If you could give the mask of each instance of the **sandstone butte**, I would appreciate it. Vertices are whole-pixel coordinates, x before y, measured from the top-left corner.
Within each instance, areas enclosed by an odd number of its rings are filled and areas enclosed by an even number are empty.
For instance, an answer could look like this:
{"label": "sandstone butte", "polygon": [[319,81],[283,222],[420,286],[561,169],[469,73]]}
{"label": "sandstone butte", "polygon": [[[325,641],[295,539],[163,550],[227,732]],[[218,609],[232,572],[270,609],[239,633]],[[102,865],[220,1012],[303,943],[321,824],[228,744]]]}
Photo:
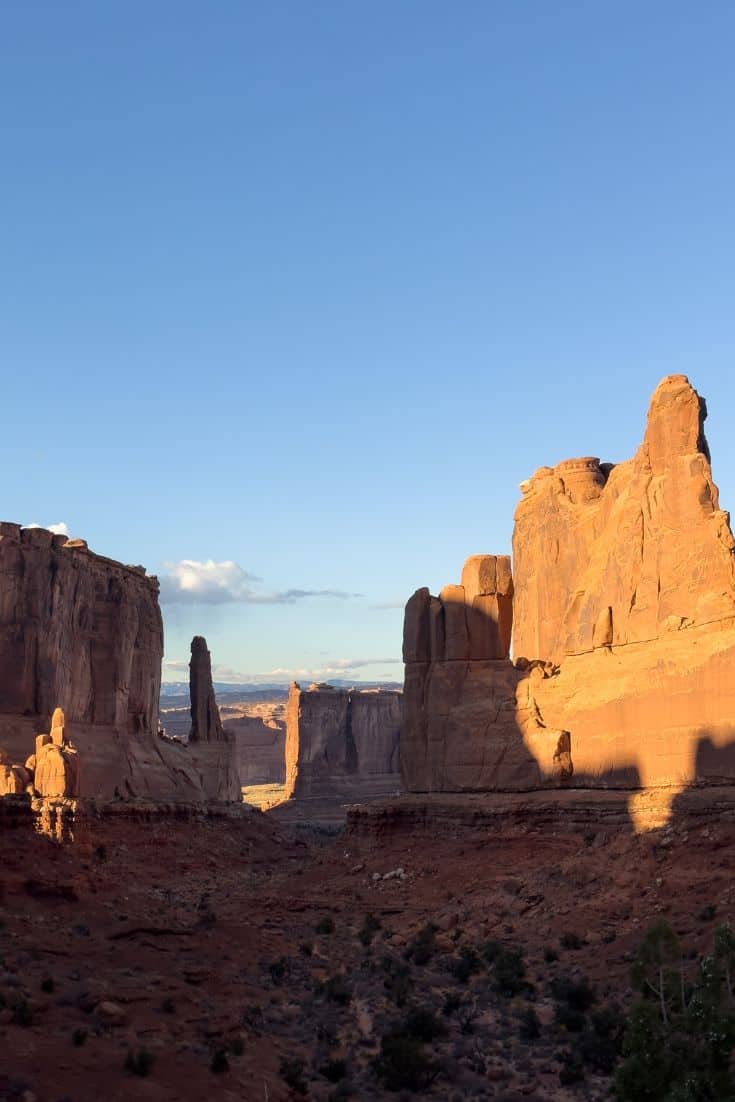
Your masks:
{"label": "sandstone butte", "polygon": [[340,690],[326,684],[313,684],[306,690],[294,681],[290,689],[287,711],[285,755],[286,763],[286,798],[338,798],[356,801],[365,798],[395,794],[400,786],[399,763],[399,746],[402,712],[401,692],[386,690]]}
{"label": "sandstone butte", "polygon": [[[50,740],[54,746],[52,714],[59,705],[63,708],[64,743],[57,748],[67,754],[69,736],[78,755],[78,781],[69,776],[63,795],[184,801],[240,798],[233,763],[234,745],[215,724],[189,746],[158,737],[158,706],[163,648],[163,631],[156,578],[147,576],[143,567],[125,565],[92,553],[83,541],[0,522],[0,745],[4,762],[0,763],[0,780],[8,791],[23,791],[17,763],[27,762],[39,732],[51,731]],[[199,700],[202,690],[198,655],[193,669]],[[60,754],[54,753],[54,759],[57,778],[62,767]]]}
{"label": "sandstone butte", "polygon": [[401,767],[405,789],[415,792],[519,790],[566,785],[634,788],[732,782],[735,777],[735,547],[727,513],[720,509],[704,432],[705,403],[682,374],[662,380],[651,399],[643,442],[632,460],[613,465],[588,456],[541,468],[524,484],[515,517],[512,566],[508,556],[473,556],[465,562],[460,585],[449,585],[436,597],[421,588],[408,601],[404,620],[405,716],[401,739]]}

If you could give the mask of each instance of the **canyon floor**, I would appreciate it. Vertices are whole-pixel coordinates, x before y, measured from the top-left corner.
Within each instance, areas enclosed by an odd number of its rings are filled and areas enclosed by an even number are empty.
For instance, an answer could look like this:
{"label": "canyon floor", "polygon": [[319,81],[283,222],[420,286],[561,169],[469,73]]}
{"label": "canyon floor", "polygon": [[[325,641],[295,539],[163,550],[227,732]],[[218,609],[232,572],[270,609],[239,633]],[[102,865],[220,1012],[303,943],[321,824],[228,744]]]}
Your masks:
{"label": "canyon floor", "polygon": [[566,1081],[580,1033],[564,1006],[564,990],[592,990],[593,1003],[583,1013],[613,1020],[630,1000],[630,957],[651,922],[666,916],[692,954],[708,950],[713,928],[735,912],[735,792],[721,789],[679,796],[666,823],[667,796],[640,797],[633,818],[624,794],[577,792],[529,797],[410,798],[350,811],[347,825],[306,829],[253,809],[222,816],[155,813],[142,807],[78,815],[71,840],[61,846],[35,830],[29,814],[2,814],[0,836],[0,1099],[28,1102],[167,1100],[406,1099],[601,1099],[609,1096],[610,1079],[593,1059],[575,1083]]}

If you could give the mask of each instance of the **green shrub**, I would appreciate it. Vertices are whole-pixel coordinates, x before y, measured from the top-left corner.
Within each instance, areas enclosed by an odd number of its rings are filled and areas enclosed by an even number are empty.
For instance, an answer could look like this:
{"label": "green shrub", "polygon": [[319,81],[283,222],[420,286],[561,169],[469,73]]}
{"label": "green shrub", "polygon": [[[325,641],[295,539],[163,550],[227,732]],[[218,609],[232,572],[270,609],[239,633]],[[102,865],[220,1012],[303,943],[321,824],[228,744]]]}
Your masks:
{"label": "green shrub", "polygon": [[416,935],[408,945],[405,952],[405,958],[420,966],[426,966],[436,953],[436,935],[438,928],[432,923],[427,923]]}
{"label": "green shrub", "polygon": [[471,976],[482,970],[482,962],[476,951],[472,947],[465,946],[460,951],[458,957],[453,960],[451,966],[452,973],[459,983],[466,984]]}
{"label": "green shrub", "polygon": [[563,949],[568,950],[580,950],[585,944],[582,938],[574,932],[565,932],[560,938],[560,944]]}
{"label": "green shrub", "polygon": [[407,1014],[402,1025],[403,1034],[426,1043],[431,1042],[448,1034],[447,1026],[431,1010],[421,1007],[413,1007]]}
{"label": "green shrub", "polygon": [[330,1082],[335,1083],[339,1082],[345,1078],[347,1074],[347,1066],[345,1061],[340,1059],[331,1060],[320,1069],[320,1073]]}
{"label": "green shrub", "polygon": [[439,1070],[438,1065],[426,1053],[422,1042],[415,1038],[406,1036],[400,1029],[388,1033],[382,1036],[380,1054],[373,1059],[373,1071],[380,1084],[390,1091],[419,1091],[427,1089],[434,1082]]}
{"label": "green shrub", "polygon": [[286,957],[282,957],[270,963],[268,970],[272,981],[275,985],[280,985],[288,972],[288,961]]}
{"label": "green shrub", "polygon": [[151,1072],[155,1062],[155,1057],[153,1053],[144,1047],[141,1047],[136,1050],[129,1049],[124,1063],[124,1069],[139,1077],[147,1077]]}
{"label": "green shrub", "polygon": [[75,1047],[82,1047],[86,1042],[88,1036],[87,1029],[79,1028],[72,1033],[72,1042]]}
{"label": "green shrub", "polygon": [[364,917],[363,924],[358,934],[358,938],[363,946],[368,947],[372,942],[375,935],[381,928],[381,923],[375,916],[369,914]]}
{"label": "green shrub", "polygon": [[42,992],[47,993],[53,993],[55,989],[55,981],[50,977],[45,977],[42,981],[40,986]]}
{"label": "green shrub", "polygon": [[223,1074],[229,1070],[229,1062],[226,1049],[218,1048],[213,1055],[210,1064],[210,1070],[215,1074]]}
{"label": "green shrub", "polygon": [[304,1070],[305,1066],[303,1060],[296,1058],[285,1058],[281,1058],[279,1070],[281,1077],[290,1089],[297,1094],[303,1095],[307,1095],[307,1086],[304,1076]]}
{"label": "green shrub", "polygon": [[353,992],[345,974],[338,973],[330,977],[319,986],[318,993],[337,1005],[347,1007],[351,1001]]}
{"label": "green shrub", "polygon": [[555,962],[559,960],[559,955],[557,951],[552,947],[545,947],[543,952],[544,960],[547,964]]}
{"label": "green shrub", "polygon": [[541,1034],[541,1022],[534,1008],[528,1006],[523,1012],[521,1016],[519,1034],[522,1041],[529,1042],[538,1039]]}
{"label": "green shrub", "polygon": [[319,935],[323,935],[328,936],[334,933],[335,929],[335,922],[331,915],[327,915],[318,921],[315,927],[315,932]]}
{"label": "green shrub", "polygon": [[494,963],[494,969],[493,986],[497,993],[508,998],[514,997],[522,992],[528,986],[525,980],[526,970],[521,949],[512,950],[503,948],[496,957]]}
{"label": "green shrub", "polygon": [[413,988],[410,966],[385,955],[381,960],[381,965],[386,974],[384,980],[384,989],[388,998],[399,1008],[404,1007]]}

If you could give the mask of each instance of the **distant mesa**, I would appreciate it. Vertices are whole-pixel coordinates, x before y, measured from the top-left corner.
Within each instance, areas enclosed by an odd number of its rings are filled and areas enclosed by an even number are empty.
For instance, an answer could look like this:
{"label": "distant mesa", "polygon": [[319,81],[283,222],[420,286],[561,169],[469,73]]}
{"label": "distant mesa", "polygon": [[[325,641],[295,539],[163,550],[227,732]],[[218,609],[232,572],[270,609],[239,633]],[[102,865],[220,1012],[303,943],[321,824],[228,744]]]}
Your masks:
{"label": "distant mesa", "polygon": [[342,689],[323,683],[314,683],[306,690],[294,681],[288,699],[285,752],[286,797],[300,799],[340,799],[353,801],[396,793],[400,786],[399,763],[399,744],[402,714],[402,694],[397,691]]}
{"label": "distant mesa", "polygon": [[[735,778],[735,548],[727,513],[720,509],[703,428],[707,406],[683,374],[665,378],[653,393],[643,442],[632,460],[613,465],[588,456],[540,468],[521,487],[513,538],[513,571],[505,556],[471,556],[463,568],[461,585],[446,586],[437,597],[420,588],[407,603],[404,622],[405,716],[400,745],[403,781],[409,791],[521,790],[554,785],[646,786],[730,782]],[[705,738],[721,751],[715,755],[697,754]]]}

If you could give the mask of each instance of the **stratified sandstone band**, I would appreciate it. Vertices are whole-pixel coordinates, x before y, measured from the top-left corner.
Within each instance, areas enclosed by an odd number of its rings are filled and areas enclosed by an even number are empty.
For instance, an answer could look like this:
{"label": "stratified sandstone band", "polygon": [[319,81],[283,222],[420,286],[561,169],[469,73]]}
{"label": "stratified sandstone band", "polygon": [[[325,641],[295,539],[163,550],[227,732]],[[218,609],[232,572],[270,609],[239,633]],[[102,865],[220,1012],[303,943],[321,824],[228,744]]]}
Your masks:
{"label": "stratified sandstone band", "polygon": [[[683,375],[665,378],[652,396],[644,440],[633,460],[613,466],[590,456],[539,469],[523,486],[513,536],[513,581],[498,584],[500,556],[473,556],[464,567],[461,586],[446,586],[438,599],[419,589],[407,604],[404,635],[405,717],[400,747],[405,788],[414,791],[525,789],[562,783],[625,786],[730,781],[735,777],[735,546],[727,513],[720,510],[704,432],[705,404]],[[511,619],[514,663],[508,658]]]}

